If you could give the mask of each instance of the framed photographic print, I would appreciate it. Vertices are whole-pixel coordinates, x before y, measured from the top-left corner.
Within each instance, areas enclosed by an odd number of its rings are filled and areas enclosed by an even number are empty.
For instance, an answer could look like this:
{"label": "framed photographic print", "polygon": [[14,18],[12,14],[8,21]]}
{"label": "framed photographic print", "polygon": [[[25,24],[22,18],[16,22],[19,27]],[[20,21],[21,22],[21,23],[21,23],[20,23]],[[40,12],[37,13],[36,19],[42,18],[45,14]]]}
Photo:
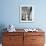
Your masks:
{"label": "framed photographic print", "polygon": [[20,8],[20,22],[32,22],[34,18],[34,7],[31,5],[21,5]]}

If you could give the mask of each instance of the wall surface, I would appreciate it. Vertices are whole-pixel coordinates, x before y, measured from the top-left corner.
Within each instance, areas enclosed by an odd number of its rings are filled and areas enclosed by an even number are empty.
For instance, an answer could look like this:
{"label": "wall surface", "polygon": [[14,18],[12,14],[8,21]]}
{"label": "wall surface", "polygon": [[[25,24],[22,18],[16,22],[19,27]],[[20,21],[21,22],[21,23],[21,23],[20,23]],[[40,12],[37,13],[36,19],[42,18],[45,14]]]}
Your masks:
{"label": "wall surface", "polygon": [[[17,28],[27,28],[31,27],[29,28],[34,27],[38,27],[40,25],[42,27],[46,28],[46,7],[45,3],[46,5],[46,0],[0,0],[0,6],[1,4],[0,8],[1,6],[0,13],[1,11],[0,18],[0,25],[2,26],[6,26],[10,24],[12,24]],[[31,23],[21,23],[19,20],[19,12],[20,14],[19,9],[20,5],[33,5],[34,7],[34,12],[35,20],[34,18],[35,21]]]}

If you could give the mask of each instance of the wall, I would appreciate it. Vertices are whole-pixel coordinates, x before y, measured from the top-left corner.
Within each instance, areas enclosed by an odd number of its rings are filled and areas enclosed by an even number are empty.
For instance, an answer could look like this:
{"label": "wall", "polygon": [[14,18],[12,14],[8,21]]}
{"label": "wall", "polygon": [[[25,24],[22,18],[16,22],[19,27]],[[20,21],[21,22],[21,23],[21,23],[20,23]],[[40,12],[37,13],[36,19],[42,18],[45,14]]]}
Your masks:
{"label": "wall", "polygon": [[[1,0],[1,9],[0,22],[0,26],[2,24],[6,26],[10,24],[12,24],[17,28],[25,28],[34,27],[38,27],[40,25],[42,27],[46,27],[46,20],[45,22],[46,18],[46,8],[45,3],[46,5],[46,0]],[[34,13],[35,11],[34,15],[35,17],[35,21],[31,23],[23,23],[19,22],[19,6],[21,5],[33,5],[34,7]]]}

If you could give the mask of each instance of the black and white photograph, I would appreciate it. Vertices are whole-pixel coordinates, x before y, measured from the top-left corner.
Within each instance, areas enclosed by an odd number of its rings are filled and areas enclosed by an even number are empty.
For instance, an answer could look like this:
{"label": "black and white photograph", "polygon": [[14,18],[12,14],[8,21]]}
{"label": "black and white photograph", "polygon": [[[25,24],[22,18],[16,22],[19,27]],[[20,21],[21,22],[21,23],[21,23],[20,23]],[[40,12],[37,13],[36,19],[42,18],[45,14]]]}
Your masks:
{"label": "black and white photograph", "polygon": [[20,6],[20,22],[32,22],[33,20],[33,13],[34,15],[33,11],[34,13],[33,8],[30,4],[30,6],[28,5],[29,6],[25,5],[21,5],[23,6]]}

